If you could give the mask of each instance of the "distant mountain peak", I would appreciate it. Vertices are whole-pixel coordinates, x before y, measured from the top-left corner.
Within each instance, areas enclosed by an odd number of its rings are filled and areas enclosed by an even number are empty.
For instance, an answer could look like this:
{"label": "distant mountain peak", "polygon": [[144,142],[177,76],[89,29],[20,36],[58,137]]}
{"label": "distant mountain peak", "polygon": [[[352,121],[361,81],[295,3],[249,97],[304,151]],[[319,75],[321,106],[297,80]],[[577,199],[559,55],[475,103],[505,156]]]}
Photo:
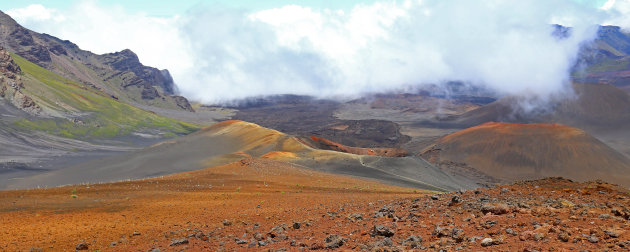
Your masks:
{"label": "distant mountain peak", "polygon": [[187,99],[180,96],[174,96],[177,89],[172,78],[167,70],[160,70],[156,68],[143,65],[135,52],[128,49],[116,52],[99,55],[81,49],[75,44],[67,40],[63,40],[47,34],[42,34],[28,30],[20,25],[8,15],[0,11],[0,30],[5,31],[0,34],[0,45],[29,61],[63,76],[72,79],[77,80],[94,88],[126,101],[157,107],[193,111]]}

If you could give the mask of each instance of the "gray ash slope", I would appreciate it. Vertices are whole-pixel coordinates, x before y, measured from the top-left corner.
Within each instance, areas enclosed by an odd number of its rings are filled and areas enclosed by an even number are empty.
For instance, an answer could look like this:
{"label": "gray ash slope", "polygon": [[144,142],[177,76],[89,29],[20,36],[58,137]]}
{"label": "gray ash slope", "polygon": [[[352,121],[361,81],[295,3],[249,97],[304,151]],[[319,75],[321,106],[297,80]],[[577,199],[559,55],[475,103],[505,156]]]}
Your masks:
{"label": "gray ash slope", "polygon": [[300,167],[321,171],[380,181],[389,184],[440,191],[450,191],[466,188],[475,188],[481,186],[474,181],[465,177],[446,173],[418,157],[391,158],[374,156],[363,156],[324,150],[316,150],[302,144],[291,136],[246,122],[236,122],[231,127],[229,123],[220,123],[193,134],[157,144],[144,149],[120,155],[87,162],[66,168],[10,182],[8,188],[27,188],[41,186],[56,186],[68,184],[104,182],[152,177],[212,167],[238,161],[251,156],[264,158],[277,152],[291,152],[298,156],[284,161]]}

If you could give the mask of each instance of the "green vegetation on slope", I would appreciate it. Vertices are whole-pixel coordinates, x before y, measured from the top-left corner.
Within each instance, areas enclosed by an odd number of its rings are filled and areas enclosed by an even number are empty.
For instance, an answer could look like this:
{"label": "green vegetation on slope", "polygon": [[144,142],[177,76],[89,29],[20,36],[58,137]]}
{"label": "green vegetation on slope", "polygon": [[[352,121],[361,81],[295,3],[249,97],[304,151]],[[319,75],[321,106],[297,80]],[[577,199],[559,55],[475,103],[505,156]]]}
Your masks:
{"label": "green vegetation on slope", "polygon": [[58,113],[58,117],[53,118],[27,119],[21,119],[14,124],[21,128],[44,131],[56,135],[73,138],[106,138],[125,135],[134,132],[159,133],[163,136],[173,136],[179,134],[187,134],[197,130],[199,126],[160,116],[118,101],[105,94],[58,75],[35,64],[15,54],[11,54],[15,62],[19,65],[23,72],[24,92],[33,98],[38,105],[53,114]]}

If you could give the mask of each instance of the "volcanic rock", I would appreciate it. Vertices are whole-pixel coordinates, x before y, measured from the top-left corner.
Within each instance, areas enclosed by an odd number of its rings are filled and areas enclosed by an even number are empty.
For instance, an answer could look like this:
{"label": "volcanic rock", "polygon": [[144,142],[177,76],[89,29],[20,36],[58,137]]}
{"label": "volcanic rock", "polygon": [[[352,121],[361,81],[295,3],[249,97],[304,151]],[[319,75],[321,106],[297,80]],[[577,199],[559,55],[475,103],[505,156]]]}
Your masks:
{"label": "volcanic rock", "polygon": [[86,243],[81,243],[77,244],[75,249],[78,251],[79,250],[88,250],[88,244]]}
{"label": "volcanic rock", "polygon": [[497,215],[505,214],[509,212],[510,211],[510,207],[505,204],[502,204],[498,203],[496,204],[485,204],[481,207],[481,211],[484,213],[491,213]]}
{"label": "volcanic rock", "polygon": [[170,244],[170,246],[177,246],[187,244],[189,243],[188,239],[175,239],[177,240],[173,240]]}
{"label": "volcanic rock", "polygon": [[372,236],[380,236],[391,237],[394,235],[394,231],[391,230],[387,227],[383,225],[379,224],[375,225],[374,226],[371,233]]}
{"label": "volcanic rock", "polygon": [[341,247],[345,243],[346,239],[337,235],[332,234],[334,235],[329,235],[325,240],[325,248],[330,249],[335,249]]}

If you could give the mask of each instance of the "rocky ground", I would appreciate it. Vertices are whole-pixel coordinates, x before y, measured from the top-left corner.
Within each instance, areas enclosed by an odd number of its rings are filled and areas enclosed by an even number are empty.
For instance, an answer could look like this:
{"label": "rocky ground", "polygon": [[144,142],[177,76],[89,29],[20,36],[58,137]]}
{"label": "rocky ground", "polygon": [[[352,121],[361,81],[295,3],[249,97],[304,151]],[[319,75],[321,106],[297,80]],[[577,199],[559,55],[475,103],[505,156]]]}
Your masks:
{"label": "rocky ground", "polygon": [[495,251],[627,251],[630,247],[630,193],[624,188],[601,182],[578,183],[556,178],[524,182],[493,188],[440,194],[384,185],[368,181],[300,169],[289,163],[258,159],[245,159],[228,165],[160,178],[107,184],[72,186],[41,190],[3,191],[0,195],[0,251],[39,250],[175,251],[228,250],[267,250],[274,251],[328,249],[380,251],[426,250],[459,251],[490,250]]}

